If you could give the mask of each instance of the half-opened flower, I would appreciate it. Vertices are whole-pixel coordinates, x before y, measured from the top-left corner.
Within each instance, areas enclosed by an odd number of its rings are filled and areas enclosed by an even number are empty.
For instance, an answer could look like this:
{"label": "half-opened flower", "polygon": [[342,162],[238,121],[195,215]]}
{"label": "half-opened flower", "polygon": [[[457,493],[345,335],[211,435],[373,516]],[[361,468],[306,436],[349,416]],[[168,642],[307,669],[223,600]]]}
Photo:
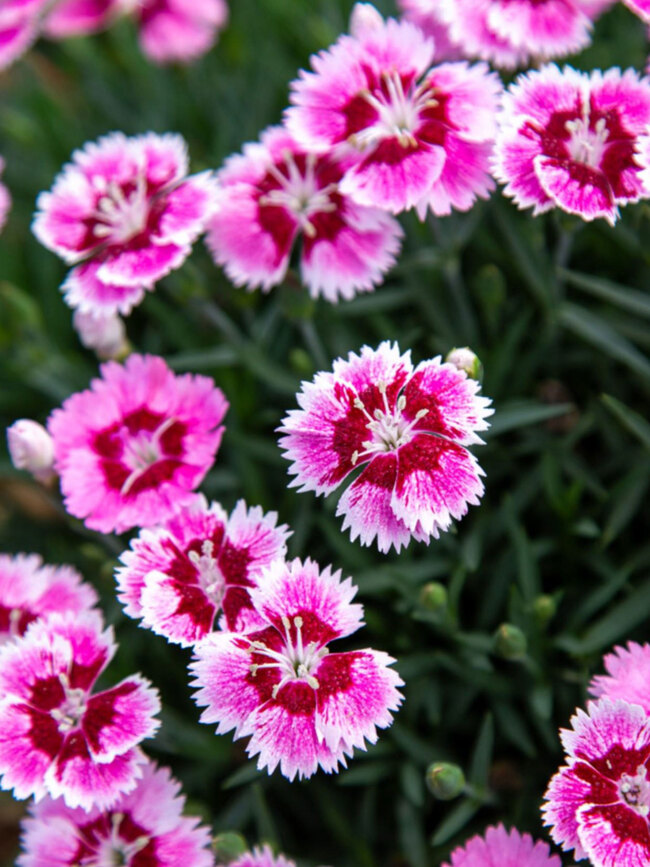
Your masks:
{"label": "half-opened flower", "polygon": [[160,357],[131,355],[123,365],[109,361],[100,367],[101,377],[92,381],[89,389],[71,396],[48,419],[48,428],[55,444],[55,467],[60,476],[66,509],[74,516],[83,519],[88,527],[103,532],[122,532],[135,526],[153,526],[193,500],[193,492],[213,464],[224,429],[220,424],[229,404],[211,378],[190,374],[175,376]]}
{"label": "half-opened flower", "polygon": [[445,207],[430,202],[436,212],[447,213],[450,206],[465,208],[464,201],[484,194],[490,187],[487,158],[495,133],[495,114],[501,82],[485,65],[445,64],[432,68],[433,44],[414,23],[389,19],[381,27],[363,28],[356,37],[343,34],[330,50],[311,57],[313,72],[302,72],[292,86],[292,107],[287,114],[288,128],[297,141],[305,148],[328,153],[333,147],[355,159],[340,184],[340,191],[362,204],[397,213],[431,199],[437,183],[443,177]]}
{"label": "half-opened flower", "polygon": [[47,431],[41,424],[31,419],[17,419],[7,430],[7,444],[13,467],[30,472],[35,479],[43,484],[48,484],[57,476],[53,469],[54,455],[54,443]]}
{"label": "half-opened flower", "polygon": [[64,613],[80,614],[97,604],[97,594],[89,584],[84,583],[81,576],[73,567],[65,565],[60,566],[44,565],[41,557],[36,554],[20,554],[13,556],[0,553],[0,644],[11,638],[23,635],[30,623],[39,618],[48,616],[54,613]]}
{"label": "half-opened flower", "polygon": [[152,133],[130,138],[116,131],[75,152],[55,181],[52,190],[39,195],[33,230],[40,242],[74,267],[62,287],[68,305],[96,313],[128,313],[160,279],[183,263],[214,209],[216,188],[211,172],[204,172],[187,178],[188,158],[184,139],[174,134],[159,135]]}
{"label": "half-opened flower", "polygon": [[179,62],[187,62],[195,59],[207,52],[215,42],[219,30],[223,28],[228,18],[228,8],[225,0],[142,0],[139,11],[140,41],[143,52],[152,60],[158,63]]}
{"label": "half-opened flower", "polygon": [[518,78],[505,94],[499,133],[495,147],[494,166],[495,177],[506,185],[504,192],[512,197],[520,208],[533,207],[535,216],[556,206],[587,220],[603,218],[613,225],[619,215],[619,206],[650,196],[643,182],[642,171],[634,156],[640,139],[650,121],[650,81],[631,69],[624,72],[616,69],[588,74],[566,67],[562,70],[551,64]]}
{"label": "half-opened flower", "polygon": [[204,497],[197,496],[196,501],[171,518],[160,528],[142,531],[121,558],[123,566],[117,570],[118,594],[129,616],[142,618],[142,624],[173,642],[189,647],[213,629],[219,612],[223,611],[223,626],[230,630],[242,631],[260,622],[252,603],[249,593],[262,569],[286,553],[286,539],[290,533],[286,525],[276,526],[277,514],[271,511],[265,515],[260,507],[247,508],[241,499],[229,517],[218,503],[208,504]]}
{"label": "half-opened flower", "polygon": [[268,844],[261,847],[255,847],[250,851],[242,855],[235,861],[231,863],[231,867],[295,867],[295,863],[281,854],[275,856]]}
{"label": "half-opened flower", "polygon": [[17,867],[76,867],[83,865],[140,867],[214,867],[214,858],[209,850],[210,834],[195,817],[182,815],[185,799],[180,793],[180,786],[166,768],[157,768],[153,762],[147,762],[142,769],[142,777],[131,792],[120,796],[110,809],[94,807],[89,811],[68,806],[62,799],[53,800],[48,797],[30,806],[29,814],[22,824],[22,853],[17,860]]}
{"label": "half-opened flower", "polygon": [[295,242],[302,235],[300,259],[301,276],[312,296],[322,295],[330,301],[352,297],[356,292],[372,290],[394,263],[401,244],[402,230],[396,220],[382,210],[359,205],[340,192],[339,186],[345,171],[345,164],[325,154],[306,153],[282,127],[272,127],[263,132],[260,143],[245,144],[242,155],[231,156],[217,176],[221,185],[218,210],[210,222],[207,241],[216,262],[223,266],[228,276],[236,285],[267,290],[284,279]]}
{"label": "half-opened flower", "polygon": [[235,737],[251,736],[247,749],[249,756],[259,755],[258,766],[272,772],[279,765],[282,774],[288,778],[312,776],[320,765],[326,772],[335,771],[355,747],[365,749],[365,741],[376,742],[378,729],[389,726],[402,698],[397,689],[403,682],[389,666],[394,660],[384,653],[368,649],[338,653],[330,651],[329,643],[356,631],[362,624],[363,606],[350,603],[357,590],[349,578],[341,582],[340,570],[333,573],[328,566],[320,573],[317,564],[308,559],[303,563],[297,559],[289,563],[277,560],[262,574],[257,587],[250,590],[251,600],[264,625],[246,633],[213,632],[195,647],[196,660],[190,667],[195,679],[197,705],[205,707],[200,721],[216,724],[219,735],[234,729]]}
{"label": "half-opened flower", "polygon": [[24,636],[4,645],[0,652],[0,767],[2,789],[13,789],[16,798],[35,796],[37,800],[47,794],[54,798],[63,797],[67,805],[85,809],[110,806],[121,794],[134,789],[144,757],[136,745],[155,733],[159,723],[154,718],[160,707],[157,691],[141,676],[135,675],[104,691],[92,694],[93,685],[116,651],[111,629],[102,631],[101,616],[94,611],[82,615],[54,615],[31,623]]}
{"label": "half-opened flower", "polygon": [[503,825],[487,828],[483,836],[474,836],[462,847],[456,848],[451,854],[451,863],[445,863],[442,867],[561,867],[561,861],[557,855],[550,855],[548,844],[540,841],[534,841],[529,834],[522,834],[514,828],[508,832]]}
{"label": "half-opened flower", "polygon": [[429,6],[438,5],[439,15],[448,27],[452,41],[458,45],[466,56],[481,58],[501,67],[509,68],[541,60],[565,56],[579,51],[589,45],[593,20],[614,0],[442,0],[437,4],[428,0]]}
{"label": "half-opened flower", "polygon": [[384,341],[376,350],[364,345],[359,356],[351,352],[347,360],[336,359],[332,372],[319,372],[312,383],[304,383],[297,397],[301,409],[290,411],[282,422],[280,444],[291,463],[289,472],[296,477],[290,484],[319,495],[332,493],[341,482],[363,467],[338,501],[337,515],[344,515],[343,529],[350,528],[352,540],[360,537],[361,544],[369,545],[376,539],[379,550],[387,552],[393,544],[398,552],[412,537],[424,542],[450,527],[452,519],[464,516],[470,503],[476,505],[483,493],[482,470],[466,446],[483,442],[476,433],[487,429],[490,400],[479,395],[480,385],[452,364],[442,363],[439,357],[421,363],[414,369],[408,352],[401,355],[398,345]]}
{"label": "half-opened flower", "polygon": [[621,867],[628,864],[637,867],[650,863],[650,828],[648,820],[650,811],[650,718],[641,706],[623,701],[604,698],[587,704],[587,713],[581,710],[571,719],[572,730],[561,730],[560,734],[567,754],[567,762],[551,780],[546,793],[543,813],[553,839],[566,850],[574,850],[575,859],[589,858],[593,867]]}
{"label": "half-opened flower", "polygon": [[595,676],[589,686],[590,693],[596,697],[605,697],[611,700],[621,700],[640,705],[650,716],[650,644],[639,645],[635,642],[628,642],[627,647],[614,647],[613,652],[605,655],[603,662],[608,674]]}

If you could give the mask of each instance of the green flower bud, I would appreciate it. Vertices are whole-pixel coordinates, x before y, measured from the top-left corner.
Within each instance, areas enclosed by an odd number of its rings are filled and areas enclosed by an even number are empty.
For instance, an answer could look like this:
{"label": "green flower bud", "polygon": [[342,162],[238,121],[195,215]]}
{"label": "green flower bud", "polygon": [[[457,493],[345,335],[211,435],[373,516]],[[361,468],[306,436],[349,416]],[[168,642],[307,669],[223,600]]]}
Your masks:
{"label": "green flower bud", "polygon": [[467,347],[452,349],[445,358],[446,363],[451,363],[459,369],[465,371],[470,378],[480,381],[483,375],[483,368],[479,359],[473,351]]}
{"label": "green flower bud", "polygon": [[248,845],[244,837],[240,834],[236,832],[223,832],[215,837],[213,841],[213,850],[218,864],[225,864],[236,860],[248,850]]}
{"label": "green flower bud", "polygon": [[517,626],[507,623],[503,623],[497,630],[494,640],[495,650],[498,655],[505,659],[512,661],[522,660],[525,656],[527,651],[527,640],[525,634]]}
{"label": "green flower bud", "polygon": [[455,798],[461,794],[465,787],[465,777],[462,769],[457,765],[451,763],[441,762],[437,762],[429,765],[425,777],[427,786],[433,795],[440,800],[450,800]]}
{"label": "green flower bud", "polygon": [[423,586],[420,593],[419,602],[423,607],[432,612],[439,613],[443,611],[447,608],[448,600],[447,588],[438,582],[430,582]]}
{"label": "green flower bud", "polygon": [[537,597],[533,604],[533,612],[538,623],[542,626],[546,625],[555,615],[557,608],[556,602],[553,596],[544,594]]}

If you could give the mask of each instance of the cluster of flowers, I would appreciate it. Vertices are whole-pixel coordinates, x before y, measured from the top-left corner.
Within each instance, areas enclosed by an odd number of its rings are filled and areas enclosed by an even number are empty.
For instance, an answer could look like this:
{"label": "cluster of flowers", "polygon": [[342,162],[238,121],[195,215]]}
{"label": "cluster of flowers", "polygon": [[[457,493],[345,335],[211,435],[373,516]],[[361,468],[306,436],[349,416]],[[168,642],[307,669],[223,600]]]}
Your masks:
{"label": "cluster of flowers", "polygon": [[0,6],[0,69],[6,67],[22,55],[40,35],[56,40],[93,33],[103,29],[121,15],[133,14],[138,24],[141,49],[150,59],[158,63],[185,62],[195,59],[209,50],[227,19],[228,9],[225,0],[4,0]]}
{"label": "cluster of flowers", "polygon": [[644,865],[650,862],[650,646],[629,642],[627,648],[617,647],[603,659],[608,674],[594,677],[590,685],[590,692],[597,700],[588,702],[586,712],[579,709],[571,721],[572,729],[560,731],[568,761],[550,781],[543,810],[546,824],[550,826],[553,839],[577,859],[589,858],[593,867],[617,867],[621,865]]}

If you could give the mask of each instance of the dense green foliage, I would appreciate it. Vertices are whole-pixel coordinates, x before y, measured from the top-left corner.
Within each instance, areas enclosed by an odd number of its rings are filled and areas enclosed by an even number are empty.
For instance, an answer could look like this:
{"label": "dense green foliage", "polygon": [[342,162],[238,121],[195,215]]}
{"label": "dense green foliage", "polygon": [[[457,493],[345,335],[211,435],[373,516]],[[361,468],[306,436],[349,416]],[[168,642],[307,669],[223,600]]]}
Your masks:
{"label": "dense green foliage", "polygon": [[[650,595],[649,487],[650,483],[650,424],[643,419],[650,393],[650,210],[647,204],[628,207],[616,228],[551,214],[534,220],[498,195],[467,214],[419,223],[412,214],[402,220],[408,236],[399,263],[376,293],[334,306],[310,300],[294,279],[267,296],[234,290],[199,243],[185,267],[164,280],[128,320],[129,339],[137,350],[162,354],[176,370],[208,373],[231,400],[223,446],[202,490],[230,510],[238,498],[275,510],[294,530],[289,554],[339,566],[358,583],[368,626],[346,644],[379,648],[397,657],[407,699],[392,728],[336,777],[321,773],[302,784],[258,773],[240,743],[199,724],[185,669],[190,655],[125,619],[114,595],[113,567],[129,539],[94,534],[65,514],[58,500],[12,469],[5,448],[0,453],[0,551],[39,551],[49,563],[72,562],[98,587],[121,646],[106,682],[140,669],[160,688],[164,703],[162,730],[147,750],[181,778],[193,808],[218,830],[241,830],[251,844],[266,839],[304,864],[438,866],[454,844],[500,820],[542,837],[539,800],[561,757],[557,731],[585,699],[585,685],[613,643],[647,638]],[[0,242],[0,415],[3,427],[18,417],[45,419],[52,408],[96,374],[97,361],[81,349],[58,289],[66,267],[35,241],[28,228],[35,201],[74,149],[108,131],[179,131],[189,142],[193,170],[218,166],[228,154],[280,118],[295,71],[346,28],[352,0],[233,0],[231,24],[212,53],[190,68],[157,69],[139,54],[132,25],[124,21],[99,37],[39,45],[0,79],[0,148],[15,206]],[[415,362],[468,343],[484,361],[483,389],[496,408],[486,445],[475,451],[487,475],[483,503],[429,548],[414,543],[398,557],[350,543],[334,513],[336,497],[324,500],[287,489],[287,465],[278,451],[274,429],[294,402],[300,382],[348,351],[389,338],[412,350]],[[645,64],[644,27],[621,6],[606,15],[596,28],[595,46],[577,60],[582,68]],[[427,766],[437,760],[460,764],[468,781],[464,795],[447,802],[435,800],[424,783]],[[515,625],[524,633],[528,651],[504,659],[503,623]],[[421,587],[434,580],[447,588],[447,599],[433,611],[420,602]],[[8,817],[16,812],[6,795],[0,805]]]}

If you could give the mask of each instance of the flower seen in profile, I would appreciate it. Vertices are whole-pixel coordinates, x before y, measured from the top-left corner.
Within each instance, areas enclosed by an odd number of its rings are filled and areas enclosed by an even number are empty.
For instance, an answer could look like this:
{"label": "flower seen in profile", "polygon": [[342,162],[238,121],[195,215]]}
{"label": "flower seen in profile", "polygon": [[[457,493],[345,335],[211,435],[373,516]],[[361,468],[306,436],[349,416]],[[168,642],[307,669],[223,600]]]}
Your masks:
{"label": "flower seen in profile", "polygon": [[216,724],[219,735],[234,729],[235,738],[251,736],[246,750],[250,756],[259,755],[258,766],[272,773],[279,764],[281,773],[291,780],[313,775],[319,766],[328,773],[337,770],[355,748],[365,749],[365,742],[377,742],[377,728],[388,727],[403,698],[396,688],[403,684],[397,673],[389,667],[394,660],[385,653],[367,649],[339,653],[329,649],[330,642],[354,633],[362,624],[363,606],[350,603],[357,590],[349,578],[341,582],[340,571],[320,570],[312,560],[276,561],[262,573],[257,586],[249,592],[260,622],[256,628],[245,633],[212,632],[195,647],[196,659],[190,667],[195,679],[192,686],[199,687],[194,699],[204,709],[200,721]]}
{"label": "flower seen in profile", "polygon": [[219,612],[223,611],[223,626],[229,630],[241,631],[260,621],[251,601],[249,592],[256,584],[257,574],[274,560],[286,554],[286,542],[289,532],[286,525],[276,526],[277,514],[272,512],[265,515],[260,507],[247,508],[241,499],[229,517],[218,503],[209,504],[201,495],[196,500],[158,528],[142,531],[121,558],[123,566],[117,570],[118,594],[128,615],[142,618],[142,624],[171,641],[186,646],[194,644],[214,628]]}
{"label": "flower seen in profile", "polygon": [[160,279],[183,263],[214,209],[216,188],[211,171],[187,177],[188,155],[184,140],[179,135],[150,133],[130,138],[116,131],[77,151],[56,179],[51,191],[39,194],[33,230],[39,241],[73,267],[62,287],[68,305],[95,314],[127,314]]}
{"label": "flower seen in profile", "polygon": [[401,246],[402,230],[396,220],[380,209],[359,205],[339,191],[346,165],[326,154],[306,153],[282,127],[272,127],[263,132],[260,143],[245,144],[243,154],[230,157],[218,175],[220,186],[218,210],[210,221],[207,241],[216,262],[223,266],[230,279],[237,285],[267,290],[284,280],[295,243],[302,236],[300,259],[301,278],[314,298],[320,295],[333,302],[340,297],[348,299],[358,292],[371,291],[394,263]]}
{"label": "flower seen in profile", "polygon": [[39,423],[30,419],[17,419],[7,430],[7,444],[13,466],[17,469],[26,470],[38,481],[44,484],[51,482],[56,476],[53,466],[54,460],[54,443],[46,429]]}
{"label": "flower seen in profile", "polygon": [[574,850],[574,859],[589,858],[593,867],[621,867],[625,865],[641,866],[650,863],[650,780],[648,776],[650,765],[650,718],[641,706],[624,701],[602,698],[588,703],[586,713],[579,709],[571,721],[573,729],[560,732],[567,755],[567,762],[550,781],[545,797],[543,813],[553,839],[565,850]]}
{"label": "flower seen in profile", "polygon": [[522,834],[514,828],[508,832],[503,825],[487,828],[485,834],[472,837],[461,847],[456,848],[451,854],[451,862],[443,864],[443,867],[561,867],[559,856],[550,854],[548,844],[541,841],[534,841],[529,834]]}
{"label": "flower seen in profile", "polygon": [[160,707],[157,691],[140,675],[128,677],[112,688],[92,694],[93,685],[116,651],[111,628],[102,632],[101,615],[93,611],[82,614],[53,614],[30,625],[24,635],[4,645],[0,651],[0,773],[2,789],[13,789],[16,798],[35,796],[37,800],[47,794],[54,798],[62,797],[67,805],[85,809],[110,806],[121,794],[134,789],[144,757],[137,744],[155,733],[159,723],[154,718]]}
{"label": "flower seen in profile", "polygon": [[88,527],[106,533],[157,524],[194,499],[193,491],[201,482],[214,461],[224,429],[221,424],[229,403],[209,377],[188,374],[175,376],[160,357],[131,355],[123,365],[111,361],[100,366],[101,377],[92,381],[90,389],[72,395],[48,419],[48,428],[55,444],[55,467],[60,476],[66,509],[74,516],[83,519]]}
{"label": "flower seen in profile", "polygon": [[504,191],[521,208],[533,207],[535,216],[557,206],[588,221],[601,217],[613,225],[619,216],[619,207],[650,195],[644,183],[642,168],[637,162],[636,151],[650,121],[650,81],[631,69],[624,72],[616,69],[588,74],[566,67],[562,70],[552,64],[520,76],[505,94],[499,133],[495,147],[494,164],[495,178],[506,185]]}
{"label": "flower seen in profile", "polygon": [[158,768],[150,761],[142,766],[142,775],[131,792],[122,795],[109,807],[94,807],[88,811],[68,806],[63,800],[47,797],[30,806],[29,813],[22,823],[22,853],[17,860],[17,867],[64,867],[123,865],[130,867],[214,867],[214,858],[209,849],[210,835],[195,817],[182,815],[185,799],[180,793],[180,786],[166,768]]}
{"label": "flower seen in profile", "polygon": [[290,485],[319,495],[332,493],[342,482],[363,467],[341,496],[336,513],[344,516],[343,529],[350,529],[353,540],[359,537],[362,545],[369,545],[376,539],[380,551],[387,552],[393,545],[398,552],[413,537],[423,542],[449,528],[453,518],[459,519],[483,495],[482,470],[466,446],[483,442],[476,433],[487,429],[490,401],[479,394],[480,385],[452,364],[442,363],[440,357],[420,363],[414,370],[409,352],[401,355],[398,346],[385,341],[376,350],[364,345],[359,354],[334,361],[333,372],[319,372],[312,383],[305,383],[297,397],[301,409],[290,411],[282,422],[280,445],[291,464],[289,472],[295,476]]}
{"label": "flower seen in profile", "polygon": [[433,44],[418,27],[408,21],[389,19],[378,26],[356,28],[356,36],[343,35],[330,49],[311,58],[313,72],[302,72],[292,86],[291,107],[286,115],[289,131],[302,147],[327,153],[334,149],[354,160],[339,184],[341,192],[360,204],[397,213],[417,206],[421,217],[429,206],[437,214],[448,214],[452,207],[467,211],[478,196],[484,198],[494,186],[489,174],[489,159],[496,130],[495,113],[501,88],[500,79],[483,64],[449,63],[432,67]]}

